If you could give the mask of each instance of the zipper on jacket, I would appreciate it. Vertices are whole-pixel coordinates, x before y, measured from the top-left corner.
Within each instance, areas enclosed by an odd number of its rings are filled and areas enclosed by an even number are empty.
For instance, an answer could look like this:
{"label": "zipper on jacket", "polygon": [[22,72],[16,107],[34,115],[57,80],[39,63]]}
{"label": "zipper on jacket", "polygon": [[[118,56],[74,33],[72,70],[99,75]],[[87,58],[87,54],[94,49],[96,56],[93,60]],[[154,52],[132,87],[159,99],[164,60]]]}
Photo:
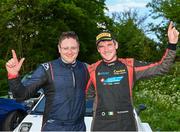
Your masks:
{"label": "zipper on jacket", "polygon": [[72,75],[73,81],[73,87],[75,88],[76,87],[76,83],[74,71],[72,67],[71,68]]}

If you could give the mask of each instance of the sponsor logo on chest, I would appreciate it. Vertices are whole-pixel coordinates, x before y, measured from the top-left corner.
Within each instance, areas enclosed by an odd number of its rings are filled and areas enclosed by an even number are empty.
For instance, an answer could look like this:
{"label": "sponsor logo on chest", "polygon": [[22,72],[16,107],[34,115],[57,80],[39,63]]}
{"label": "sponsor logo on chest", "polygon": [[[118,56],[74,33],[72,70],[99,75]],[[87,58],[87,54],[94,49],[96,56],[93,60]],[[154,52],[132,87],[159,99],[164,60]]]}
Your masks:
{"label": "sponsor logo on chest", "polygon": [[120,84],[120,82],[123,78],[123,76],[115,76],[113,77],[109,77],[105,79],[106,78],[102,78],[101,77],[100,82],[103,83],[103,85],[113,85]]}
{"label": "sponsor logo on chest", "polygon": [[122,69],[118,70],[114,70],[113,73],[115,75],[125,74],[126,72],[126,70],[125,69]]}
{"label": "sponsor logo on chest", "polygon": [[102,71],[97,73],[97,74],[100,78],[100,82],[104,85],[116,85],[120,84],[120,83],[123,79],[125,74],[127,73],[125,69],[115,69],[111,71]]}

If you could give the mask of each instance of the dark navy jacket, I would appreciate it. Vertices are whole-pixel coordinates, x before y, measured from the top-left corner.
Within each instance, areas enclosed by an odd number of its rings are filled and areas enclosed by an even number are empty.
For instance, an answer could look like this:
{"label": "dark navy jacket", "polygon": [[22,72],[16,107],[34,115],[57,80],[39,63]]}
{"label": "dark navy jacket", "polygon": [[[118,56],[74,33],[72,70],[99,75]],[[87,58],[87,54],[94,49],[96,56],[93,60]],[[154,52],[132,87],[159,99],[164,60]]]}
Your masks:
{"label": "dark navy jacket", "polygon": [[9,84],[10,88],[13,93],[14,97],[18,100],[23,100],[27,99],[31,97],[41,88],[43,88],[46,97],[45,110],[43,120],[43,124],[48,120],[55,120],[59,122],[67,123],[72,122],[77,122],[80,120],[84,120],[85,108],[85,89],[88,78],[88,72],[86,68],[85,64],[78,61],[77,60],[75,64],[65,64],[61,59],[57,59],[48,63],[45,63],[39,66],[33,73],[30,79],[28,79],[22,84],[19,78],[9,80]]}

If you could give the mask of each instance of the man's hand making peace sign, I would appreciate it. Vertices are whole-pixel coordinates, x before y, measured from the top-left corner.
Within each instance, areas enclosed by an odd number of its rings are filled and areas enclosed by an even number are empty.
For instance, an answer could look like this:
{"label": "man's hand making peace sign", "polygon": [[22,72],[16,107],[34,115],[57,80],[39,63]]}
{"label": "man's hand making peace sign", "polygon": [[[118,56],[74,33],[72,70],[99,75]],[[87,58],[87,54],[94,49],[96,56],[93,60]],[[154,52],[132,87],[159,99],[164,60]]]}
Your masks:
{"label": "man's hand making peace sign", "polygon": [[25,60],[25,58],[21,58],[19,61],[16,55],[16,53],[13,49],[12,51],[12,57],[6,64],[6,69],[8,72],[8,74],[12,75],[16,75],[17,76],[20,70],[24,60]]}

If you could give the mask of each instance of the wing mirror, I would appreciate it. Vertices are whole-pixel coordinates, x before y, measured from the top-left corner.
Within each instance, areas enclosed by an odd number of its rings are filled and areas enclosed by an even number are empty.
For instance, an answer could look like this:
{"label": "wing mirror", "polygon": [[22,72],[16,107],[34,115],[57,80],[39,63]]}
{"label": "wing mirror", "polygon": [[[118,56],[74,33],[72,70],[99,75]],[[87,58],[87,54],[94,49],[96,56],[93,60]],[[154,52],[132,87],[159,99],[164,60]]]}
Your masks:
{"label": "wing mirror", "polygon": [[147,108],[145,104],[139,104],[138,109],[137,107],[136,111],[139,116],[141,112],[145,110],[147,109],[145,108]]}

